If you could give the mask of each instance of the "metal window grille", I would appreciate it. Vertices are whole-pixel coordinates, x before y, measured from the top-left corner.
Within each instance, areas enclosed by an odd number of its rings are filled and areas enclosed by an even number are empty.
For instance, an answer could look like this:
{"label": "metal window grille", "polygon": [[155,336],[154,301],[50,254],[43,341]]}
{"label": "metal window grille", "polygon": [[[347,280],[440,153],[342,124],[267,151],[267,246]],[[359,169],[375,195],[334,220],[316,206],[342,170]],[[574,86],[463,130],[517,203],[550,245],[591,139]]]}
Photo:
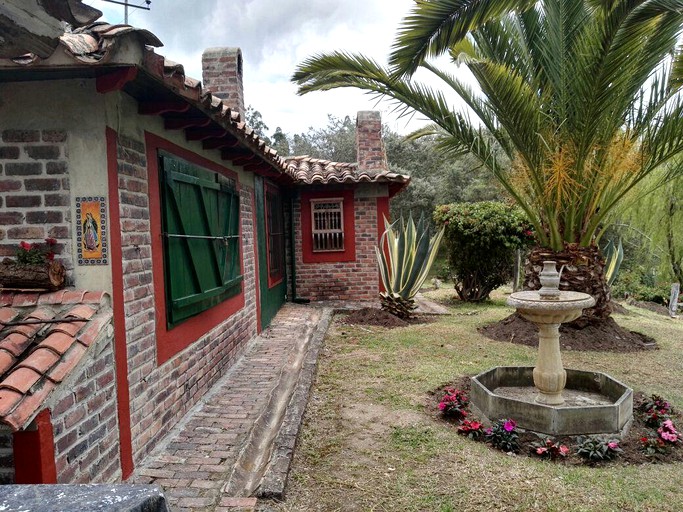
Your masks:
{"label": "metal window grille", "polygon": [[312,224],[313,248],[314,252],[344,251],[343,198],[333,198],[335,199],[311,200]]}
{"label": "metal window grille", "polygon": [[268,241],[268,260],[269,274],[272,279],[277,279],[283,276],[284,270],[284,227],[281,198],[277,192],[266,189],[266,199],[265,204],[266,208]]}

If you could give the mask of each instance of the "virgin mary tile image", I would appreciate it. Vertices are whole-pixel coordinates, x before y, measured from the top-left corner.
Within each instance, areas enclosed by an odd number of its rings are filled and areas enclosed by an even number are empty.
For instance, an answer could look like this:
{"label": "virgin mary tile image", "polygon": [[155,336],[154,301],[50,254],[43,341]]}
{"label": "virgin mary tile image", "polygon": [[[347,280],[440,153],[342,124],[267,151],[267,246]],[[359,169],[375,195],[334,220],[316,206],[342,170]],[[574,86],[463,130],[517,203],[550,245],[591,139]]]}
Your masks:
{"label": "virgin mary tile image", "polygon": [[78,263],[81,265],[96,265],[107,264],[106,223],[106,214],[105,201],[104,197],[81,197],[76,199],[76,206],[78,257]]}

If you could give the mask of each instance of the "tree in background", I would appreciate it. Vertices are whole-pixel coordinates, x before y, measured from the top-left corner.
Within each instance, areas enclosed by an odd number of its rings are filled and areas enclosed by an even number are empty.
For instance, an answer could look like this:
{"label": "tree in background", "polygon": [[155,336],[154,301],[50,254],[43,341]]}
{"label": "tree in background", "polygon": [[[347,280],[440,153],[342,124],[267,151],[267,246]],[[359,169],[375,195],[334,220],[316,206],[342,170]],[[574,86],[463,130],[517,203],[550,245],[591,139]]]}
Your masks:
{"label": "tree in background", "polygon": [[[459,0],[418,1],[400,26],[387,69],[367,57],[340,52],[315,56],[302,63],[293,76],[300,94],[351,86],[395,100],[408,111],[417,110],[434,123],[413,136],[433,135],[440,149],[448,155],[472,154],[499,182],[525,212],[534,227],[540,246],[530,252],[526,284],[537,288],[541,259],[553,259],[569,264],[563,276],[569,288],[590,293],[596,298],[596,306],[583,314],[599,320],[610,316],[609,291],[604,275],[604,263],[596,243],[609,223],[609,215],[630,191],[661,166],[683,154],[683,50],[677,44],[683,21],[682,0],[614,0],[606,3],[589,0],[509,0],[472,2]],[[454,112],[443,93],[411,80],[418,68],[433,74],[468,107],[468,111]],[[447,53],[471,72],[480,90],[476,92],[459,76],[437,67],[427,60]]]}

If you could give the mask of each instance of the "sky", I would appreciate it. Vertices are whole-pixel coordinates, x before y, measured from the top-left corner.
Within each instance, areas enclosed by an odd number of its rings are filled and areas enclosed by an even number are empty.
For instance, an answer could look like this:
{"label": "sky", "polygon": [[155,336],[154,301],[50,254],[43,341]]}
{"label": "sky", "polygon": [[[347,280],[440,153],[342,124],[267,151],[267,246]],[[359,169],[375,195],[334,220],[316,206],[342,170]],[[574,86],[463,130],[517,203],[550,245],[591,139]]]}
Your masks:
{"label": "sky", "polygon": [[[407,133],[425,124],[419,115],[400,118],[392,112],[394,105],[386,101],[380,102],[359,90],[349,89],[310,93],[303,96],[296,96],[296,86],[289,81],[296,66],[308,57],[318,53],[339,50],[362,53],[385,64],[398,26],[413,4],[413,0],[152,0],[149,11],[129,7],[129,24],[150,30],[165,44],[155,52],[183,65],[188,76],[201,80],[201,54],[205,48],[221,46],[239,46],[243,51],[244,69],[245,105],[250,105],[260,112],[271,133],[279,126],[286,133],[292,134],[326,126],[329,114],[339,117],[352,116],[361,110],[380,110],[385,124],[397,133]],[[124,23],[124,7],[99,0],[83,1],[104,12],[103,19],[111,23]],[[130,0],[131,4],[144,5],[144,0]]]}

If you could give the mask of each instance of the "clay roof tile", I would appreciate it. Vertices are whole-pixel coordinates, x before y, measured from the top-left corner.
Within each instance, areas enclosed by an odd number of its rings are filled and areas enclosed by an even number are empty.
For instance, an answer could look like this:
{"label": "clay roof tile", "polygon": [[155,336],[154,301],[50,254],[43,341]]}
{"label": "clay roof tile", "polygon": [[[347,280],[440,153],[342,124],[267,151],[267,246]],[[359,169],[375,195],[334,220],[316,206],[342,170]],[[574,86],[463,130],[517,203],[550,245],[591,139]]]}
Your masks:
{"label": "clay roof tile", "polygon": [[13,307],[28,307],[36,305],[39,297],[39,293],[15,293],[12,304]]}
{"label": "clay roof tile", "polygon": [[78,343],[73,345],[61,359],[58,364],[51,368],[47,374],[47,378],[56,383],[60,383],[78,363],[86,352],[86,348]]}
{"label": "clay roof tile", "polygon": [[24,396],[23,394],[11,389],[6,389],[0,388],[0,417],[3,417],[10,413],[23,398]]}
{"label": "clay roof tile", "polygon": [[0,307],[0,324],[4,324],[13,321],[18,315],[17,311],[9,307]]}
{"label": "clay roof tile", "polygon": [[60,358],[58,354],[47,348],[37,348],[23,361],[17,366],[30,368],[39,373],[46,374],[54,364],[58,362]]}
{"label": "clay roof tile", "polygon": [[38,346],[41,347],[46,347],[52,350],[59,355],[63,355],[74,342],[75,338],[71,335],[61,332],[53,332],[42,341]]}
{"label": "clay roof tile", "polygon": [[0,375],[3,375],[13,366],[16,359],[10,352],[6,350],[0,349]]}
{"label": "clay roof tile", "polygon": [[0,347],[10,353],[15,357],[19,358],[31,345],[33,340],[31,336],[26,336],[24,333],[14,332],[0,340]]}
{"label": "clay roof tile", "polygon": [[18,368],[13,371],[5,378],[0,383],[0,389],[10,389],[26,395],[32,387],[40,380],[41,374],[30,368]]}
{"label": "clay roof tile", "polygon": [[38,305],[45,304],[61,304],[63,297],[67,290],[59,290],[53,292],[45,293],[41,294],[38,300]]}

